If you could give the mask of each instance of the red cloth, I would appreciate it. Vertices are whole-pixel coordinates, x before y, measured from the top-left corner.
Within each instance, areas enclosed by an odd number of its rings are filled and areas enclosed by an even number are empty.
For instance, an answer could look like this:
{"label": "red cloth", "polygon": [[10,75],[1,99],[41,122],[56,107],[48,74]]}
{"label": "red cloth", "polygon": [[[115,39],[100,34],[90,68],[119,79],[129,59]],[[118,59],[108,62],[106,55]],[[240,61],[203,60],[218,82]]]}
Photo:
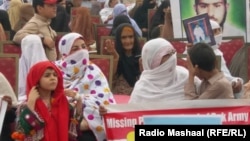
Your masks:
{"label": "red cloth", "polygon": [[115,99],[117,104],[127,104],[130,98],[130,96],[129,95],[117,94],[112,95],[114,96],[114,100]]}
{"label": "red cloth", "polygon": [[44,135],[44,137],[42,141],[68,141],[69,113],[69,105],[66,97],[64,94],[63,82],[62,75],[60,71],[52,62],[48,61],[43,61],[34,65],[30,70],[27,77],[27,98],[29,94],[29,93],[32,88],[32,87],[37,85],[40,79],[47,68],[53,68],[57,74],[58,78],[58,84],[52,96],[51,109],[51,116],[46,106],[42,100],[41,99],[37,99],[35,106],[35,110],[39,115],[45,122]]}

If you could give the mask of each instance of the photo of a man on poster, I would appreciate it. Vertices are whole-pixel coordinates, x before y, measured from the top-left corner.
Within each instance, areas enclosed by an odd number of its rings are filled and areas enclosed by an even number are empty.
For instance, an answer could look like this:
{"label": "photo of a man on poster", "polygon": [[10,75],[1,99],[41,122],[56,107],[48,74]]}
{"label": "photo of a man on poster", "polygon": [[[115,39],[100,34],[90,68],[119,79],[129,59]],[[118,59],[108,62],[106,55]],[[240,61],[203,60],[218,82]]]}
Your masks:
{"label": "photo of a man on poster", "polygon": [[205,14],[203,14],[188,18],[183,20],[183,23],[187,37],[188,42],[194,44],[201,42],[204,42],[211,45],[215,45],[215,41],[212,29],[209,20],[209,18],[206,12]]}
{"label": "photo of a man on poster", "polygon": [[222,28],[223,30],[223,36],[246,36],[246,5],[245,7],[246,1],[244,0],[236,0],[238,1],[232,0],[180,0],[180,4],[181,8],[180,7],[181,13],[181,18],[183,19],[197,15],[207,13],[210,19],[211,19],[218,22]]}

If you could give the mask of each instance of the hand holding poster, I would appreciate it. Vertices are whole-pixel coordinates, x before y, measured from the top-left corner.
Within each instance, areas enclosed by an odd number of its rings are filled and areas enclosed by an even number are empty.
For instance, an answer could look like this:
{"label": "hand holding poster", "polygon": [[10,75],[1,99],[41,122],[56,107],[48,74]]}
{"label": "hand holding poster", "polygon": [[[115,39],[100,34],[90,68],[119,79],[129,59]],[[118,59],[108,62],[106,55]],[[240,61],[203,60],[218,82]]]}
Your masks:
{"label": "hand holding poster", "polygon": [[212,46],[213,45],[215,45],[215,41],[213,33],[209,20],[208,14],[206,13],[207,14],[203,14],[186,19],[183,20],[183,22],[185,30],[187,37],[188,42],[193,44],[201,42],[204,42]]}

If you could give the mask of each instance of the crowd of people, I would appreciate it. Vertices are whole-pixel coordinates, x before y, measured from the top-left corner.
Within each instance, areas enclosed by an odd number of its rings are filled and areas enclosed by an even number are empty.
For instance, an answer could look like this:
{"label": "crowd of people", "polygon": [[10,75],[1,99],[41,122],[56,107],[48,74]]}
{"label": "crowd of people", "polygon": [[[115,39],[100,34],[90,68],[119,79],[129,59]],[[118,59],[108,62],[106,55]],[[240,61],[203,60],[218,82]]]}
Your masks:
{"label": "crowd of people", "polygon": [[[30,140],[47,141],[102,141],[107,140],[102,116],[108,111],[104,106],[118,104],[114,95],[127,95],[129,99],[128,103],[141,103],[175,101],[202,99],[233,99],[250,97],[250,81],[246,82],[238,76],[232,76],[220,49],[224,29],[219,22],[211,18],[210,22],[216,43],[213,47],[206,43],[200,42],[195,44],[187,43],[185,54],[188,56],[183,59],[186,63],[186,67],[177,65],[178,56],[176,50],[169,40],[174,39],[170,0],[163,0],[160,4],[155,0],[145,0],[136,2],[131,5],[126,5],[120,0],[91,1],[92,7],[85,7],[82,0],[67,1],[63,0],[35,0],[31,1],[17,0],[4,0],[0,8],[0,41],[6,41],[5,31],[11,31],[10,39],[21,47],[21,55],[19,59],[18,91],[16,95],[5,76],[0,72],[0,91],[1,99],[7,101],[8,105],[0,140],[7,141],[19,140],[26,141]],[[106,39],[104,47],[108,55],[113,55],[113,83],[111,89],[107,79],[99,67],[91,62],[89,53],[96,45],[95,32],[91,16],[99,14],[103,23],[112,25],[110,36],[114,36],[114,40]],[[156,12],[152,19],[152,24],[148,26],[148,9],[156,8]],[[56,45],[55,40],[58,32],[67,32]],[[142,48],[139,41],[142,37],[148,39]],[[217,56],[222,58],[218,68]],[[198,0],[194,3],[198,5],[195,10],[199,11]],[[226,3],[226,0],[217,0]]]}

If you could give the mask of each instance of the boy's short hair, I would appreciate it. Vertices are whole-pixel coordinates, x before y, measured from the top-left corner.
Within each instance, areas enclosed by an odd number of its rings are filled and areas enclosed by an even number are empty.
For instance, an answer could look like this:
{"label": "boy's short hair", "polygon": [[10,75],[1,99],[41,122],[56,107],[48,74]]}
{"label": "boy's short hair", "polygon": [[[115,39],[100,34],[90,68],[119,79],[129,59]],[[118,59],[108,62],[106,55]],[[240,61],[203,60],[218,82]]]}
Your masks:
{"label": "boy's short hair", "polygon": [[210,45],[209,45],[205,43],[196,43],[195,45],[188,50],[188,54],[191,61],[193,65],[193,66],[198,65],[199,68],[201,69],[209,72],[213,70],[216,66],[216,56],[213,50]]}
{"label": "boy's short hair", "polygon": [[44,4],[57,4],[58,2],[58,0],[33,0],[32,3],[33,7],[35,11],[36,14],[37,12],[37,11],[36,7],[39,6],[44,6]]}

